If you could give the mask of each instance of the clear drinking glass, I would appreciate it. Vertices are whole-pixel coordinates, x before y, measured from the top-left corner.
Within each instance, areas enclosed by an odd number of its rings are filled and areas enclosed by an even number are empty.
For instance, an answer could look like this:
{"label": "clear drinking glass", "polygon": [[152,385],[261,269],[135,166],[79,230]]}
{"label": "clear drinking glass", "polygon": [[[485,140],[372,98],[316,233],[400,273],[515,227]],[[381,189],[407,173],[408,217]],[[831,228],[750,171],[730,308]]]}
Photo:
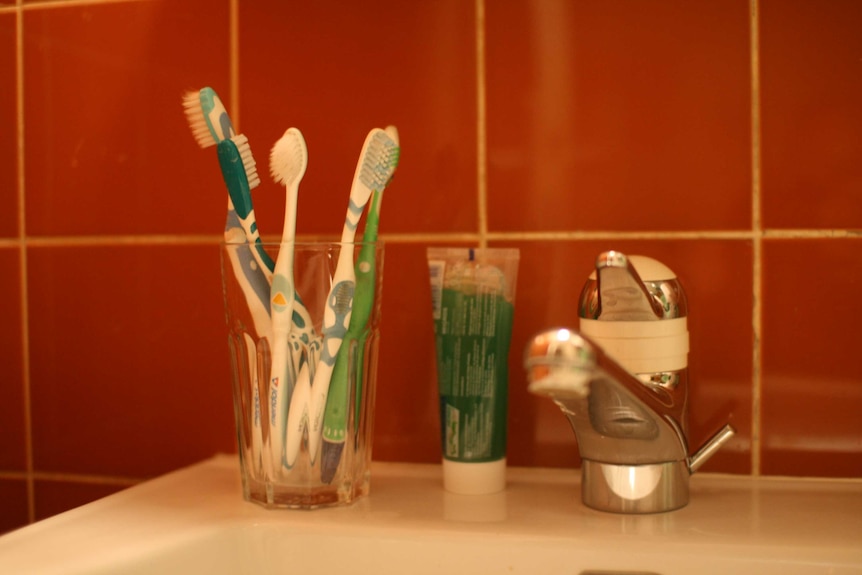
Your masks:
{"label": "clear drinking glass", "polygon": [[[269,508],[309,508],[349,503],[369,493],[374,403],[378,355],[383,258],[382,243],[365,243],[300,242],[293,244],[223,243],[221,261],[236,425],[244,498]],[[292,271],[273,275],[270,270],[275,260],[293,255]]]}

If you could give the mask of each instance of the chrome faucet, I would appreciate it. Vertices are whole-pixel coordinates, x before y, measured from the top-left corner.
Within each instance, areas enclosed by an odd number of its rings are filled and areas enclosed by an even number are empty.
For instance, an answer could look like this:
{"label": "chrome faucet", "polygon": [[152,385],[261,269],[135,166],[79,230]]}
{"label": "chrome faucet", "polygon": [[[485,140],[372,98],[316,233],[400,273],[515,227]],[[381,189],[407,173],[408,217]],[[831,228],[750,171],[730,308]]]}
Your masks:
{"label": "chrome faucet", "polygon": [[688,384],[687,363],[688,346],[687,305],[683,289],[671,270],[656,260],[612,251],[598,256],[595,272],[585,284],[579,302],[580,332],[569,329],[554,329],[536,335],[526,348],[525,361],[531,393],[551,398],[567,416],[575,432],[582,461],[582,500],[587,506],[604,511],[627,513],[649,513],[673,510],[685,506],[689,500],[689,478],[735,431],[727,424],[693,455],[689,456],[687,409]]}

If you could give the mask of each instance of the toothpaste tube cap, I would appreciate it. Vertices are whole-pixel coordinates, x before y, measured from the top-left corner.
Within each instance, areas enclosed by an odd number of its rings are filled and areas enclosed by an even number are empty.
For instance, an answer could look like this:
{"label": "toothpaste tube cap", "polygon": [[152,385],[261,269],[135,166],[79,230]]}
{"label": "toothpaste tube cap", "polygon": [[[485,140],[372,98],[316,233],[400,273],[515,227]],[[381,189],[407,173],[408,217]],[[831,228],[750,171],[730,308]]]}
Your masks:
{"label": "toothpaste tube cap", "polygon": [[443,459],[443,479],[444,489],[448,492],[467,495],[478,495],[496,493],[505,489],[506,481],[506,458],[500,460],[488,462],[461,462]]}

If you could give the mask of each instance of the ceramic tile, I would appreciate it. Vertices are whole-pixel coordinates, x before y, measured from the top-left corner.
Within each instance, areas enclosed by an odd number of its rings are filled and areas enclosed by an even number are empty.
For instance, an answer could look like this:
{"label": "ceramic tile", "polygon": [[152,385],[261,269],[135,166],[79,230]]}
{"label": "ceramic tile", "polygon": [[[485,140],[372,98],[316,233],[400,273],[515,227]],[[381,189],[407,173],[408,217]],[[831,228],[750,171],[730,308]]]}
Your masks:
{"label": "ceramic tile", "polygon": [[30,249],[28,253],[34,465],[37,471],[84,473],[139,478],[156,475],[235,448],[229,368],[217,246],[138,246],[49,247]]}
{"label": "ceramic tile", "polygon": [[452,0],[437,2],[403,2],[396,0],[350,3],[335,1],[288,3],[269,0],[240,5],[240,50],[241,129],[251,140],[258,162],[263,165],[264,181],[255,193],[256,212],[263,234],[281,235],[284,191],[270,181],[267,166],[270,147],[290,125],[303,131],[309,150],[308,168],[300,190],[298,233],[340,235],[353,175],[365,136],[370,129],[391,124],[398,128],[403,151],[395,181],[386,193],[380,233],[477,231],[476,175],[476,88],[474,3]]}
{"label": "ceramic tile", "polygon": [[94,501],[122,490],[127,486],[108,484],[100,484],[47,480],[36,480],[35,485],[35,512],[36,520],[41,520]]}
{"label": "ceramic tile", "polygon": [[851,0],[826,0],[814,3],[801,0],[760,0],[760,47],[762,192],[763,220],[766,227],[789,228],[862,228],[862,111],[858,104],[862,96],[862,77],[859,73],[859,55],[862,51],[862,4]]}
{"label": "ceramic tile", "polygon": [[0,14],[0,126],[4,127],[5,136],[0,141],[0,203],[6,208],[0,211],[0,237],[17,237],[19,232],[18,223],[18,152],[17,139],[14,135],[17,129],[16,76],[16,14]]}
{"label": "ceramic tile", "polygon": [[425,244],[389,244],[385,248],[380,354],[376,400],[373,459],[384,461],[439,462],[441,457],[438,387],[436,377],[434,338],[430,288]]}
{"label": "ceramic tile", "polygon": [[862,369],[858,360],[862,337],[857,325],[862,312],[859,290],[862,283],[862,239],[776,240],[764,242],[762,419],[763,431],[763,473],[771,474],[862,477],[862,386]]}
{"label": "ceramic tile", "polygon": [[683,0],[664,0],[645,3],[518,0],[486,3],[488,207],[489,226],[492,231],[748,229],[751,225],[750,80],[748,2],[744,0],[699,2],[696,9]]}
{"label": "ceramic tile", "polygon": [[29,521],[28,516],[27,491],[25,480],[9,479],[0,479],[0,534],[27,525]]}
{"label": "ceramic tile", "polygon": [[0,276],[3,280],[0,284],[0,318],[3,318],[3,332],[0,338],[0,363],[3,367],[3,375],[0,379],[0,419],[0,470],[23,471],[26,467],[25,440],[25,421],[23,355],[21,324],[21,305],[19,259],[17,248],[0,248]]}
{"label": "ceramic tile", "polygon": [[510,366],[509,462],[514,465],[547,466],[555,467],[580,465],[574,434],[562,413],[549,400],[533,396],[526,391],[526,377],[522,362],[523,351],[530,338],[540,331],[557,327],[578,328],[578,298],[584,282],[592,270],[597,254],[610,249],[657,258],[676,272],[686,291],[689,308],[690,353],[689,358],[689,392],[690,445],[693,451],[729,420],[737,429],[738,435],[705,465],[704,470],[743,473],[750,472],[752,349],[751,311],[752,259],[750,243],[738,241],[627,241],[537,242],[516,244],[522,249]]}
{"label": "ceramic tile", "polygon": [[208,85],[228,86],[228,2],[193,1],[177,3],[164,1],[76,4],[49,9],[24,11],[25,163],[27,190],[27,231],[33,235],[66,235],[217,232],[222,230],[226,201],[214,151],[198,149],[190,133],[181,104],[183,91]]}

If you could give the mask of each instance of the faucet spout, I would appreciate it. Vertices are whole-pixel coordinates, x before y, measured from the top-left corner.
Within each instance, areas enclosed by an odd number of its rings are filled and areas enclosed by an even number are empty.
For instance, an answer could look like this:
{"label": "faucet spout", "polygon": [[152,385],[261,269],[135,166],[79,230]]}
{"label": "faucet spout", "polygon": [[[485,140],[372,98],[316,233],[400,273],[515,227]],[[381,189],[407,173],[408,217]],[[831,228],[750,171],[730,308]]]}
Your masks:
{"label": "faucet spout", "polygon": [[559,329],[544,332],[534,337],[526,352],[525,364],[531,393],[551,398],[568,418],[576,435],[582,458],[607,463],[638,465],[683,460],[687,457],[687,441],[681,424],[684,407],[675,393],[675,389],[645,383],[622,367],[587,337],[571,330]]}

